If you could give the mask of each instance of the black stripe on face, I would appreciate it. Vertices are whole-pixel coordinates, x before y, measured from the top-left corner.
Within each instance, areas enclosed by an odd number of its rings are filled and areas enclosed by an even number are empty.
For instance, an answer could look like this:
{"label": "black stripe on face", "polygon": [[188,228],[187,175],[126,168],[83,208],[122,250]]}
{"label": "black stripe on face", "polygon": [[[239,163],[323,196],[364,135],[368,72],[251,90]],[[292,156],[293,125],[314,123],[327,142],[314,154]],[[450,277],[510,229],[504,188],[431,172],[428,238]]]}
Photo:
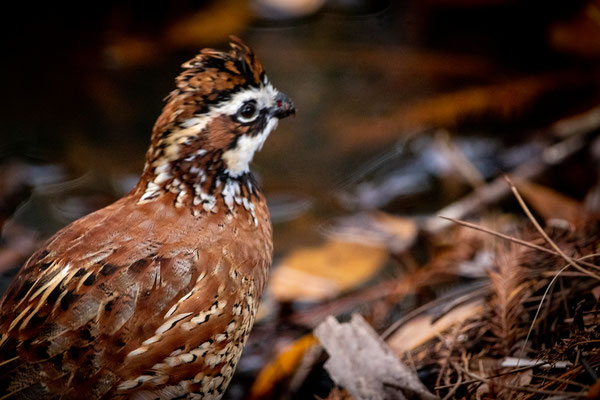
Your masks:
{"label": "black stripe on face", "polygon": [[256,136],[264,131],[267,125],[269,120],[268,109],[264,109],[260,110],[260,115],[253,121],[248,124],[250,127],[247,134],[252,136]]}
{"label": "black stripe on face", "polygon": [[[253,137],[258,135],[263,132],[267,125],[269,120],[268,109],[261,109],[258,116],[255,120],[248,122],[242,122],[237,119],[237,113],[231,116],[232,121],[236,124],[235,128],[234,126],[235,134],[232,141],[227,145],[226,151],[231,150],[236,148],[239,138],[243,135],[245,135]],[[243,127],[247,129],[239,129]]]}
{"label": "black stripe on face", "polygon": [[[240,121],[237,117],[237,113],[231,116],[232,120],[237,123],[241,127],[249,127],[243,134],[251,136],[255,136],[263,132],[266,127],[269,120],[269,115],[268,109],[264,108],[259,111],[259,115],[253,120],[248,122],[244,122]],[[243,133],[239,132],[238,135]],[[229,148],[236,147],[233,146]]]}

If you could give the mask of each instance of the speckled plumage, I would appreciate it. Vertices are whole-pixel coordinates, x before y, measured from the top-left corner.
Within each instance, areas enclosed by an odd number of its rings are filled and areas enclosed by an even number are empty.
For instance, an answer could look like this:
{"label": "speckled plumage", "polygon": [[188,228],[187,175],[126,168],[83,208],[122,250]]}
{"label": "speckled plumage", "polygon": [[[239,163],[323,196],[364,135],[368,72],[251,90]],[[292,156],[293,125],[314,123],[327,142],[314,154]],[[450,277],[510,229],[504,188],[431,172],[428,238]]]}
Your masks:
{"label": "speckled plumage", "polygon": [[[272,252],[271,225],[265,201],[246,164],[279,120],[293,112],[293,104],[270,85],[258,60],[240,40],[233,38],[231,52],[204,50],[188,63],[155,126],[142,177],[134,190],[113,204],[72,223],[48,240],[24,265],[2,300],[0,312],[0,399],[64,398],[110,398],[161,399],[182,398],[219,399],[227,387],[251,327],[271,262]],[[249,101],[257,105],[255,114],[240,111]]]}

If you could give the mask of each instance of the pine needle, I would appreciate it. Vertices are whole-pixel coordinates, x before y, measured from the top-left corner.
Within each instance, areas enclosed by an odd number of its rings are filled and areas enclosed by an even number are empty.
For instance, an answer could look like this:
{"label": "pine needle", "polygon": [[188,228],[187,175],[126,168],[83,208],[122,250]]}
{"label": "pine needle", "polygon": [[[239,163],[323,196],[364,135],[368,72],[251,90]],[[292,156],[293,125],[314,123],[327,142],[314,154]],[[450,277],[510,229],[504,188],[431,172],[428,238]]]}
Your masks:
{"label": "pine needle", "polygon": [[[506,240],[540,251],[557,256],[561,256],[558,252],[515,237],[498,232],[480,225],[475,224],[465,221],[449,217],[443,216],[438,217],[469,228],[483,232]],[[583,265],[600,270],[600,266],[584,261],[580,261],[581,259],[577,261]]]}
{"label": "pine needle", "polygon": [[505,176],[506,179],[513,193],[520,205],[523,210],[529,219],[538,231],[546,241],[567,263],[575,268],[581,272],[597,280],[600,280],[600,276],[586,269],[581,266],[570,257],[562,251],[556,243],[550,238],[539,224],[525,203],[517,189],[512,182],[508,176]]}

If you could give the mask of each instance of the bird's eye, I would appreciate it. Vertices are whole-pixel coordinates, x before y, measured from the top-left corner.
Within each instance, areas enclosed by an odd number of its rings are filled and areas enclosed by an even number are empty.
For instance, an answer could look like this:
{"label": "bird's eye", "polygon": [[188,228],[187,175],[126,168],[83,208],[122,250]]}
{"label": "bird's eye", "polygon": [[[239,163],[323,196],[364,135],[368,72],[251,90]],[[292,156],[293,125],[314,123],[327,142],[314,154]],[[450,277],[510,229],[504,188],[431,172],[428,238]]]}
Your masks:
{"label": "bird's eye", "polygon": [[258,116],[258,110],[255,101],[246,101],[240,108],[238,112],[238,118],[243,122],[250,122]]}

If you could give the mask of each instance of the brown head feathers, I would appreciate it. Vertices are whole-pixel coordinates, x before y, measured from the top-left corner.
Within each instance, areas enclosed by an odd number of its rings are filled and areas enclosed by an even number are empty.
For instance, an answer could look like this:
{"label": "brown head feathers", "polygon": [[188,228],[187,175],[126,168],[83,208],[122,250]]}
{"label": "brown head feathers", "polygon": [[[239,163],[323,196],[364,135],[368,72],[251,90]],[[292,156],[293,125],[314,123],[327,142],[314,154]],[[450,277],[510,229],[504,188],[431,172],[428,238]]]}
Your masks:
{"label": "brown head feathers", "polygon": [[[147,153],[145,170],[137,191],[141,196],[141,201],[150,201],[158,198],[161,193],[171,193],[179,197],[176,205],[206,203],[206,208],[213,210],[218,198],[206,200],[206,196],[213,196],[217,192],[228,187],[227,183],[234,179],[243,183],[250,182],[249,165],[256,151],[260,150],[265,140],[276,127],[279,120],[295,112],[292,102],[269,83],[263,67],[250,48],[238,38],[232,36],[229,51],[205,49],[191,60],[183,64],[184,71],[176,78],[176,88],[167,98],[167,102],[154,127],[151,145]],[[256,189],[249,187],[248,194]]]}
{"label": "brown head feathers", "polygon": [[205,111],[209,105],[227,101],[231,94],[240,90],[252,87],[257,88],[266,83],[265,71],[262,65],[248,46],[235,36],[231,36],[230,51],[226,52],[213,49],[204,49],[192,59],[183,64],[184,71],[176,78],[177,89],[172,92],[168,99],[172,99],[178,96],[192,95],[199,114]]}

